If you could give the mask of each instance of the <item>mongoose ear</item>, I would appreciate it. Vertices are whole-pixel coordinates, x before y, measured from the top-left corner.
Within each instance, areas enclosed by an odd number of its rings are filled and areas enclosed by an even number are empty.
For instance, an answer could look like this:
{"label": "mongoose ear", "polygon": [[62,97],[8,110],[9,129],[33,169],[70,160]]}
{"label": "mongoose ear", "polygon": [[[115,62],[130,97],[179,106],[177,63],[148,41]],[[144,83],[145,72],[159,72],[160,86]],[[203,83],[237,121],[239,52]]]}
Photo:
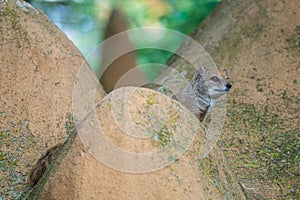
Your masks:
{"label": "mongoose ear", "polygon": [[199,70],[195,73],[193,79],[195,80],[200,78],[198,77],[202,77],[204,73],[205,69],[202,65]]}
{"label": "mongoose ear", "polygon": [[201,80],[203,75],[202,76],[203,72],[201,68],[197,73],[194,74],[193,79],[196,83],[197,82]]}
{"label": "mongoose ear", "polygon": [[194,84],[200,79],[201,75],[197,72],[198,73],[194,74],[192,79],[191,82],[192,83]]}
{"label": "mongoose ear", "polygon": [[205,70],[206,69],[202,66],[201,66],[198,72],[201,74],[203,74]]}
{"label": "mongoose ear", "polygon": [[228,72],[227,69],[224,69],[223,72],[226,76],[228,76]]}

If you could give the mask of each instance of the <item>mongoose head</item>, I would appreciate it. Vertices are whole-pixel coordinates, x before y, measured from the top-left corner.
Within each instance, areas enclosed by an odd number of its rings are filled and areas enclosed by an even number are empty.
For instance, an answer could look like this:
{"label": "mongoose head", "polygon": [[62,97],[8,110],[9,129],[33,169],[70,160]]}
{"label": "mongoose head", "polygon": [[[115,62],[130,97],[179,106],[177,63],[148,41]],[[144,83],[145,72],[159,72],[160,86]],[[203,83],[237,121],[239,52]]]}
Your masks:
{"label": "mongoose head", "polygon": [[231,84],[227,82],[227,72],[225,69],[223,72],[216,70],[206,69],[201,67],[199,71],[194,75],[192,79],[182,92],[177,95],[173,98],[177,100],[191,110],[201,121],[206,113],[209,112],[219,99],[222,96],[228,92],[231,88]]}
{"label": "mongoose head", "polygon": [[220,97],[228,92],[232,86],[229,82],[227,82],[228,77],[227,76],[227,70],[222,71],[216,70],[206,69],[202,67],[201,67],[199,71],[195,74],[192,80],[192,85],[196,96],[201,97],[206,97],[210,98],[210,106],[213,106]]}

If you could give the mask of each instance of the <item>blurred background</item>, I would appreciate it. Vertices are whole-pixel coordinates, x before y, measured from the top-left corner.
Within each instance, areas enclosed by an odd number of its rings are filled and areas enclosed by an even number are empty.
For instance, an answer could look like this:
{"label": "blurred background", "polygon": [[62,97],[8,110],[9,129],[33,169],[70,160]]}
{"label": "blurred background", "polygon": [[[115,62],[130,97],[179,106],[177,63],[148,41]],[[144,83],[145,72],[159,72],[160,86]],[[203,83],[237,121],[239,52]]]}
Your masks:
{"label": "blurred background", "polygon": [[[200,23],[216,6],[220,0],[184,0],[180,1],[176,0],[89,0],[30,0],[29,2],[35,7],[42,10],[70,39],[87,59],[94,71],[97,71],[101,62],[101,52],[99,52],[99,56],[95,58],[89,55],[97,45],[107,38],[106,32],[108,24],[112,12],[115,8],[121,13],[127,29],[131,29],[145,27],[157,27],[166,28],[178,31],[187,35],[196,28]],[[165,64],[168,59],[173,53],[162,50],[154,49],[142,49],[135,52],[135,63],[138,65],[153,63]],[[148,80],[153,80],[161,69],[157,68],[152,69],[145,67],[141,70]],[[176,44],[179,47],[182,41],[174,41],[167,36],[161,35],[158,39],[160,43],[167,46]],[[134,45],[135,41],[129,41]],[[136,41],[142,41],[140,38]]]}

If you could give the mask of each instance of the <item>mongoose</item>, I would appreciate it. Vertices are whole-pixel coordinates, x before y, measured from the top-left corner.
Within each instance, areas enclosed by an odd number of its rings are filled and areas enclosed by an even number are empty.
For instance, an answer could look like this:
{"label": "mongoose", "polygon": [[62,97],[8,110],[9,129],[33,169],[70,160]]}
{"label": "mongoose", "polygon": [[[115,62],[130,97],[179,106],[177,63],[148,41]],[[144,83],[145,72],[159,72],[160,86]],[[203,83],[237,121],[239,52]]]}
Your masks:
{"label": "mongoose", "polygon": [[185,106],[202,122],[206,113],[211,111],[212,107],[215,105],[219,98],[228,92],[232,86],[231,84],[227,82],[227,69],[222,72],[218,70],[205,69],[204,67],[201,67],[199,71],[195,73],[192,79],[182,92],[177,95],[172,97]]}
{"label": "mongoose", "polygon": [[[217,70],[212,70],[201,67],[199,71],[194,75],[192,79],[185,88],[182,92],[172,98],[178,101],[189,109],[198,117],[201,122],[204,118],[205,114],[211,110],[218,100],[218,99],[229,91],[231,87],[231,84],[227,82],[227,71],[225,70],[221,72]],[[53,158],[63,144],[57,144],[57,145],[47,150],[45,154],[35,163],[28,175],[27,182],[31,185],[35,185],[45,172],[47,169]]]}

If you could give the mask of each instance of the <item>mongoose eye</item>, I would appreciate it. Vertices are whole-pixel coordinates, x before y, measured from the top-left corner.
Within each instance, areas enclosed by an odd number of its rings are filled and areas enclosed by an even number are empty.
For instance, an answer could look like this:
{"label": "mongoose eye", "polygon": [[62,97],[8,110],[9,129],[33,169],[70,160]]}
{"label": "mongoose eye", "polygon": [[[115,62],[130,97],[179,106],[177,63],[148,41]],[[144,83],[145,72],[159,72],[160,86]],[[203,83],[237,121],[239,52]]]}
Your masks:
{"label": "mongoose eye", "polygon": [[224,69],[223,71],[225,76],[228,76],[228,72],[227,69]]}
{"label": "mongoose eye", "polygon": [[218,82],[219,80],[220,79],[216,76],[214,76],[210,79],[214,82]]}

